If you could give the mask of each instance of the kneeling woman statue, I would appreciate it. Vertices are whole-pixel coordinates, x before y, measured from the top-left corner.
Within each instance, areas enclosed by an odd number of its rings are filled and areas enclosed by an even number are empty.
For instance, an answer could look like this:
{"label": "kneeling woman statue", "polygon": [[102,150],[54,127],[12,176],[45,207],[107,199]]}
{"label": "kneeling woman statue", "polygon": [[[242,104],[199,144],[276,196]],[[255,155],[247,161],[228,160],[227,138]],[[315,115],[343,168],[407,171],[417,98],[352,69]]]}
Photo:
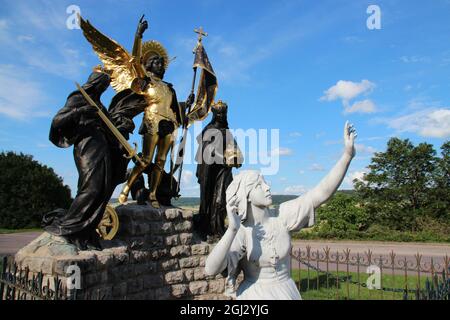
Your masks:
{"label": "kneeling woman statue", "polygon": [[291,276],[290,260],[291,244],[290,232],[299,230],[305,227],[311,227],[315,221],[315,209],[328,200],[337,190],[344,178],[351,161],[355,154],[354,143],[356,133],[353,127],[346,122],[344,133],[345,150],[341,158],[328,175],[315,188],[298,198],[281,204],[278,214],[270,214],[268,207],[272,204],[270,188],[259,173],[255,171],[245,171],[236,176],[226,191],[227,203],[228,229],[207,259],[205,266],[206,273],[212,276],[226,271],[229,283],[233,284],[238,274],[243,270],[244,278],[236,293],[237,300],[300,300],[301,296]]}

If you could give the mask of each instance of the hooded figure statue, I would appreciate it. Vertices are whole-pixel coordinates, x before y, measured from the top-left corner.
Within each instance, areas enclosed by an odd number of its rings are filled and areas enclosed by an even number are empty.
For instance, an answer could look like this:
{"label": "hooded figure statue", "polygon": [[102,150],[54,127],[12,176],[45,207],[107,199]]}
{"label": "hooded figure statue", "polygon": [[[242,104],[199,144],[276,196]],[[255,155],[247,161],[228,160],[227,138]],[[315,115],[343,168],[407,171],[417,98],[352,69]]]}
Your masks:
{"label": "hooded figure statue", "polygon": [[194,216],[194,229],[203,240],[207,240],[214,241],[214,238],[219,238],[225,233],[226,203],[226,191],[228,187],[233,180],[232,171],[232,167],[240,167],[242,163],[242,156],[236,142],[230,132],[228,126],[227,114],[228,108],[226,104],[219,100],[212,108],[213,116],[211,121],[197,138],[199,145],[196,158],[198,164],[196,174],[200,188],[200,204],[199,213]]}
{"label": "hooded figure statue", "polygon": [[[52,122],[49,137],[50,141],[57,146],[63,148],[74,146],[74,159],[79,174],[77,194],[68,210],[58,209],[48,213],[44,216],[42,224],[45,230],[52,234],[63,237],[70,243],[74,244],[79,250],[94,249],[101,249],[99,238],[96,229],[103,216],[107,204],[117,184],[123,181],[125,177],[125,171],[128,160],[123,157],[121,147],[112,135],[97,113],[97,109],[89,104],[78,89],[70,94],[64,107],[58,111]],[[105,114],[109,116],[108,112],[101,102],[100,97],[110,84],[110,78],[107,74],[99,72],[93,72],[82,87]],[[129,132],[122,131],[124,135],[128,136]]]}

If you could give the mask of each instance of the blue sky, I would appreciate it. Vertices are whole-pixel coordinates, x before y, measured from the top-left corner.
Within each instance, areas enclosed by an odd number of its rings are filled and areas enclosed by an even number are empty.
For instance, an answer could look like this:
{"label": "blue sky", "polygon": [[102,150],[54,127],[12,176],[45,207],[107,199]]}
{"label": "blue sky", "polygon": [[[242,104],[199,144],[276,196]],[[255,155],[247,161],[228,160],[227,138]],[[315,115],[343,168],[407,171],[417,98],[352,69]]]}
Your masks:
{"label": "blue sky", "polygon": [[[188,96],[192,73],[192,52],[196,39],[193,29],[201,25],[210,34],[203,42],[219,81],[218,97],[229,104],[229,120],[231,128],[280,129],[280,171],[275,175],[267,177],[275,194],[299,194],[315,186],[333,165],[342,151],[342,128],[347,119],[358,129],[357,154],[342,188],[351,188],[350,178],[361,176],[375,151],[383,151],[389,138],[393,136],[410,139],[416,143],[425,141],[439,147],[450,135],[450,0],[421,1],[415,0],[367,1],[363,0],[246,1],[219,0],[183,1],[121,1],[117,0],[91,1],[46,1],[0,0],[0,151],[12,150],[33,155],[39,161],[53,168],[75,192],[77,176],[71,149],[58,149],[47,140],[52,117],[64,103],[67,95],[74,89],[74,81],[83,82],[98,60],[79,30],[70,30],[66,27],[67,7],[73,4],[80,6],[81,14],[98,28],[130,50],[137,21],[144,12],[151,26],[144,38],[161,41],[174,59],[166,74],[166,80],[174,84],[180,101]],[[195,179],[195,164],[186,165],[182,186],[183,195],[198,195],[198,189]],[[374,4],[381,8],[381,30],[368,30],[366,23],[368,18],[367,7]],[[102,99],[107,106],[114,92],[110,90]],[[140,138],[136,133],[130,140],[140,142]],[[246,164],[243,168],[258,168]]]}

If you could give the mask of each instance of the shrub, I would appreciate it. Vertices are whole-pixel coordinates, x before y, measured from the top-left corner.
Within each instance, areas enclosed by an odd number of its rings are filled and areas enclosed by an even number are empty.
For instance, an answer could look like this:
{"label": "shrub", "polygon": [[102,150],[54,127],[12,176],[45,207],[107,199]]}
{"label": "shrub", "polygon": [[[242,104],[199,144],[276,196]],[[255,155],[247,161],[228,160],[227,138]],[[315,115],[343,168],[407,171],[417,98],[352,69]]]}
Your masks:
{"label": "shrub", "polygon": [[71,201],[71,193],[69,187],[63,184],[62,179],[50,168],[41,164],[34,160],[32,156],[10,152],[0,152],[0,227],[10,229],[39,227],[44,213],[59,208],[69,208]]}

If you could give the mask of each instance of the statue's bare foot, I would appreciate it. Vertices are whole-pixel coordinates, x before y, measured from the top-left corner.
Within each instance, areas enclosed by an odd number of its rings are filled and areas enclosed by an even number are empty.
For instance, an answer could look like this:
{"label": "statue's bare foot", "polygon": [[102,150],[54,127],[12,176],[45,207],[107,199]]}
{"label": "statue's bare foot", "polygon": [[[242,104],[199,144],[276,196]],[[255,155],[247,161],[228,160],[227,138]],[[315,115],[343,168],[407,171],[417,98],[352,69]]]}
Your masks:
{"label": "statue's bare foot", "polygon": [[124,204],[126,203],[128,199],[128,195],[127,194],[122,192],[119,196],[118,200],[120,204]]}

